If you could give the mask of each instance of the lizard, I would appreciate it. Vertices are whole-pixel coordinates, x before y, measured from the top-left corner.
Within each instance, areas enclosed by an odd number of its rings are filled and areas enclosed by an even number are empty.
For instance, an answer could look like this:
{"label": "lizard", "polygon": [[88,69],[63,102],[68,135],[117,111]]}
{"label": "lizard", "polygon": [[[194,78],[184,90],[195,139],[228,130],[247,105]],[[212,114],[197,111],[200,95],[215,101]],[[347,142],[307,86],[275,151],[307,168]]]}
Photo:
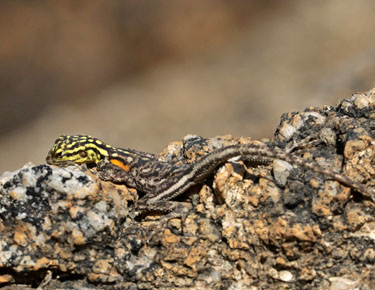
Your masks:
{"label": "lizard", "polygon": [[271,148],[264,144],[242,144],[226,146],[205,155],[193,163],[186,163],[164,162],[157,159],[156,155],[131,149],[117,148],[107,144],[96,138],[86,135],[64,135],[57,138],[46,158],[47,163],[51,165],[87,164],[97,167],[99,178],[117,183],[122,183],[146,194],[138,200],[137,207],[142,210],[160,210],[162,205],[182,194],[195,185],[201,183],[213,173],[217,167],[234,157],[241,156],[247,160],[260,164],[270,164],[274,159],[283,160],[293,165],[299,166],[333,179],[359,192],[375,201],[375,193],[372,189],[341,174],[322,167],[314,162],[308,161],[296,155],[285,152],[278,148]]}

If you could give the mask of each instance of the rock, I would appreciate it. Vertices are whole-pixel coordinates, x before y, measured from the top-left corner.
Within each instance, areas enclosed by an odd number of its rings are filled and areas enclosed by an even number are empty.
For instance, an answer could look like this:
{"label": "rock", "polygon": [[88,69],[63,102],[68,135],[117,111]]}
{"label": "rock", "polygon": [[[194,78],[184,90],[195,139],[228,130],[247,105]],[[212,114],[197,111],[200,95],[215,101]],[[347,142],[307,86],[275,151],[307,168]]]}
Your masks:
{"label": "rock", "polygon": [[[0,284],[11,289],[31,289],[39,286],[44,289],[178,289],[353,289],[375,289],[375,205],[368,197],[320,174],[277,160],[270,165],[256,165],[235,158],[222,165],[210,179],[178,198],[179,202],[187,207],[187,216],[170,218],[161,213],[145,213],[140,216],[134,215],[138,194],[134,189],[102,181],[96,177],[95,171],[79,166],[61,167],[27,164],[19,170],[2,174],[0,178]],[[309,108],[304,111],[284,114],[273,140],[264,140],[268,145],[291,150],[296,154],[375,189],[375,145],[374,141],[375,101],[375,88],[368,92],[354,94],[351,98],[343,100],[337,107]],[[207,139],[189,134],[180,142],[171,143],[159,157],[162,161],[192,162],[220,147],[242,143],[260,143],[250,138],[236,138],[224,136]],[[313,140],[303,148],[294,147],[308,136]]]}
{"label": "rock", "polygon": [[274,160],[273,163],[273,172],[275,180],[276,181],[278,185],[285,186],[288,178],[292,169],[292,165],[291,165],[287,162],[280,160]]}

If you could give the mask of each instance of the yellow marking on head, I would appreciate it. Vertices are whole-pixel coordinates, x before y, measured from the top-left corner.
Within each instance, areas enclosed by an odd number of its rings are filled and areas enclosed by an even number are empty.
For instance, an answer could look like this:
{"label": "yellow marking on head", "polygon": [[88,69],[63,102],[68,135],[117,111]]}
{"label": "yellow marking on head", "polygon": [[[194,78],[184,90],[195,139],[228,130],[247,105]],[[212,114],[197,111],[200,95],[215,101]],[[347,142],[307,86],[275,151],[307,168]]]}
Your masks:
{"label": "yellow marking on head", "polygon": [[62,153],[63,152],[63,148],[56,147],[52,148],[56,150],[53,151],[56,153]]}
{"label": "yellow marking on head", "polygon": [[124,163],[116,159],[111,159],[110,162],[115,165],[121,168],[127,172],[131,171],[130,170],[130,166],[128,164],[124,164]]}
{"label": "yellow marking on head", "polygon": [[83,135],[75,135],[73,136],[61,136],[56,140],[54,145],[50,151],[47,156],[47,162],[50,164],[60,164],[72,162],[80,164],[83,163],[97,163],[104,157],[108,156],[109,152],[103,146],[96,142],[97,139],[89,136]]}
{"label": "yellow marking on head", "polygon": [[61,147],[71,148],[75,146],[76,146],[77,142],[73,142],[69,144],[62,144]]}
{"label": "yellow marking on head", "polygon": [[87,148],[92,148],[97,150],[97,152],[98,150],[100,154],[104,156],[108,156],[109,155],[108,151],[102,148],[97,146],[93,143],[89,143],[83,146]]}

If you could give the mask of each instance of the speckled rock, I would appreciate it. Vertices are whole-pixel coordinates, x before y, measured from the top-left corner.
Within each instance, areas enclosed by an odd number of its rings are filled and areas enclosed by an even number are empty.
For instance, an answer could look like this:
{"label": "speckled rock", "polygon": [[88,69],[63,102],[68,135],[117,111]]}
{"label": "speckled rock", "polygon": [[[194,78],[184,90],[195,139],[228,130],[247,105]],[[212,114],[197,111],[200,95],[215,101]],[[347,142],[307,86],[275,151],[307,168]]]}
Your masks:
{"label": "speckled rock", "polygon": [[[26,289],[39,286],[44,289],[293,289],[375,289],[375,205],[368,197],[326,177],[278,160],[267,166],[252,164],[235,158],[220,167],[213,177],[177,199],[187,208],[187,215],[182,217],[159,213],[145,213],[140,216],[134,215],[138,194],[134,189],[98,180],[94,171],[78,166],[59,168],[54,166],[29,164],[17,171],[3,174],[0,179],[0,283],[7,289]],[[284,114],[273,140],[262,141],[318,163],[322,166],[340,172],[354,180],[375,188],[375,126],[375,88],[368,92],[355,94],[351,98],[343,100],[337,107],[309,108],[304,111]],[[171,143],[160,156],[161,161],[193,162],[216,148],[241,143],[260,143],[250,138],[235,138],[224,136],[207,139],[189,134],[180,142]],[[294,148],[308,137],[312,140],[305,148]]]}

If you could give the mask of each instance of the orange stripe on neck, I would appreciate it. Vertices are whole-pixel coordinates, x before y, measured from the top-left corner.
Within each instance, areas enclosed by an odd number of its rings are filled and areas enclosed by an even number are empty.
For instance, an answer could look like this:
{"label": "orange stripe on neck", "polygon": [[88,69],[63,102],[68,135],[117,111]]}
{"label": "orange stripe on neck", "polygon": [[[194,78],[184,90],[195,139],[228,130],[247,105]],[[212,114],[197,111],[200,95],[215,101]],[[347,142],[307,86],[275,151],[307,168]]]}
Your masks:
{"label": "orange stripe on neck", "polygon": [[129,172],[130,168],[130,166],[116,159],[111,159],[110,162],[115,165],[121,168],[127,172]]}

